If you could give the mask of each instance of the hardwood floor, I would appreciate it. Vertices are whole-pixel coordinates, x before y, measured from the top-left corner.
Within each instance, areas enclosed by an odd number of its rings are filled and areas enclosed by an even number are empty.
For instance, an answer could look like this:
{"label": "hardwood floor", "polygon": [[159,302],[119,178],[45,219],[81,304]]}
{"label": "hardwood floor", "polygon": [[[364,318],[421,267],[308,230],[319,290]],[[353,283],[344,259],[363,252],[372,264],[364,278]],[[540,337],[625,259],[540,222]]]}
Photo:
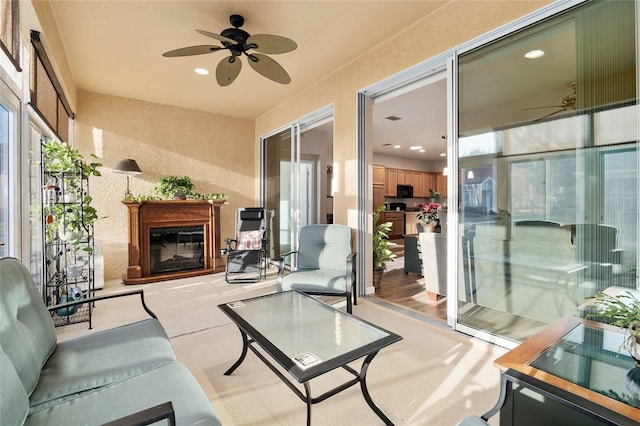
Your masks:
{"label": "hardwood floor", "polygon": [[431,300],[427,294],[424,283],[424,277],[414,274],[404,274],[403,240],[394,240],[395,246],[393,250],[398,256],[394,261],[388,263],[380,288],[376,289],[374,297],[383,301],[411,311],[428,318],[437,320],[442,322],[446,322],[446,297],[440,298],[436,301]]}

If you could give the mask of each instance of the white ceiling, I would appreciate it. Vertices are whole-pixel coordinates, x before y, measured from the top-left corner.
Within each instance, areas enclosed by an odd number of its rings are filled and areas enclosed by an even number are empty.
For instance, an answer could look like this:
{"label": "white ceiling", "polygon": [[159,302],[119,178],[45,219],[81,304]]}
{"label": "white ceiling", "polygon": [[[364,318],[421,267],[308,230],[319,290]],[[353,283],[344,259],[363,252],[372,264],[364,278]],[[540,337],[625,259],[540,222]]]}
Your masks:
{"label": "white ceiling", "polygon": [[[304,0],[289,1],[111,0],[52,0],[52,7],[73,76],[79,89],[245,118],[255,118],[308,87],[452,0],[328,1]],[[411,92],[374,104],[374,151],[415,158],[438,159],[446,149],[446,88],[444,79]],[[293,80],[289,85],[281,85],[259,75],[245,63],[237,80],[228,87],[217,86],[214,67],[228,52],[224,51],[188,57],[165,58],[162,52],[192,45],[217,44],[215,40],[196,33],[196,29],[219,33],[230,26],[230,14],[241,14],[245,19],[244,30],[252,34],[271,33],[296,40],[298,47],[294,52],[273,56],[288,72]],[[524,106],[514,107],[513,101],[527,99],[528,106],[555,104],[568,92],[563,82],[572,81],[575,67],[574,41],[564,30],[543,41],[552,53],[538,67],[532,63],[529,76],[522,72],[515,81],[505,81],[500,103],[509,106],[505,111],[490,111],[492,116],[504,116],[508,123],[531,119],[542,112],[537,110],[522,112]],[[481,80],[473,80],[474,90],[462,91],[463,101],[482,118],[483,105],[497,100],[495,88]],[[499,61],[485,61],[481,58],[475,63],[474,76],[489,79],[509,69]],[[521,53],[514,48],[504,61],[520,60]],[[407,150],[412,145],[422,145],[427,151],[422,154]],[[196,75],[195,67],[207,68],[211,73],[206,76]],[[392,122],[383,118],[392,115],[402,117],[399,121]],[[396,150],[383,144],[400,144],[404,148]],[[552,76],[547,82],[542,75]]]}
{"label": "white ceiling", "polygon": [[[447,2],[445,1],[193,1],[189,0],[161,1],[154,0],[124,1],[83,0],[79,1],[53,0],[53,10],[74,78],[80,89],[212,112],[238,117],[255,118],[376,46]],[[230,14],[240,14],[246,19],[242,29],[252,34],[275,34],[293,39],[299,46],[294,52],[272,56],[291,74],[292,82],[285,86],[258,75],[243,59],[243,69],[235,82],[227,87],[217,86],[214,67],[229,52],[223,51],[189,57],[167,58],[162,56],[163,52],[187,46],[218,43],[212,39],[197,33],[196,28],[218,34],[230,26],[229,18]],[[207,68],[211,74],[202,77],[193,72],[196,67]]]}

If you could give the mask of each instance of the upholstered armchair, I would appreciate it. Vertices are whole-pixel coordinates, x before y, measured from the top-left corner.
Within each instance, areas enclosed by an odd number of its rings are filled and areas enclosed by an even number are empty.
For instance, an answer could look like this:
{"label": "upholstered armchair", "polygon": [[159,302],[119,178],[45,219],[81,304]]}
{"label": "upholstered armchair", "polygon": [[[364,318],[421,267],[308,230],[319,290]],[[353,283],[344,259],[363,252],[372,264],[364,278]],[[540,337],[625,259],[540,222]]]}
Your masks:
{"label": "upholstered armchair", "polygon": [[[357,304],[357,296],[355,292],[355,259],[356,253],[352,251],[352,228],[342,225],[331,224],[327,225],[309,225],[300,228],[298,239],[298,250],[281,255],[277,280],[277,291],[297,290],[307,294],[318,295],[342,296],[346,298],[347,306],[347,312],[352,313],[352,302],[351,297],[353,293],[353,304]],[[285,271],[285,259],[291,255],[295,270]]]}

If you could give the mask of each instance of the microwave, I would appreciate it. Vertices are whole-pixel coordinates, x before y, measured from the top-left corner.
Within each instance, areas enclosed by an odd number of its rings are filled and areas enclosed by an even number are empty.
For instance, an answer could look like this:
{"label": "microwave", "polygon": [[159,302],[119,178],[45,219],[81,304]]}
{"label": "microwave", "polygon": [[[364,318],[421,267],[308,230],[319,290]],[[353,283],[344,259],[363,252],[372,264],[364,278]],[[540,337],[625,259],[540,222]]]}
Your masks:
{"label": "microwave", "polygon": [[413,198],[413,187],[410,185],[397,185],[397,198]]}

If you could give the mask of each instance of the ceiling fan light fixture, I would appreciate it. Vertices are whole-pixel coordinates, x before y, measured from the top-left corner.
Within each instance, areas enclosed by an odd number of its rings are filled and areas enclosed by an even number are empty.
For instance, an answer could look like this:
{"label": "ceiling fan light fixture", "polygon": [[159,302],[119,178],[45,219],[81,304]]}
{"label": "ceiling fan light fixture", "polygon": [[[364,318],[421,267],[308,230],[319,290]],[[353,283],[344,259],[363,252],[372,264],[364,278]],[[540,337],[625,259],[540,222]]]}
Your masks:
{"label": "ceiling fan light fixture", "polygon": [[[221,50],[229,50],[230,57],[223,59],[216,68],[216,80],[220,86],[228,86],[234,81],[240,71],[242,65],[240,60],[235,58],[246,54],[250,65],[258,74],[280,84],[287,84],[291,83],[291,78],[284,68],[276,61],[264,54],[280,54],[290,52],[297,48],[297,44],[291,39],[281,36],[270,34],[256,34],[252,35],[240,28],[244,23],[244,18],[240,15],[230,15],[230,22],[233,28],[227,28],[219,34],[207,31],[196,29],[199,34],[216,40],[223,46],[205,45],[191,46],[173,50],[163,53],[164,57],[192,56],[215,52]],[[249,53],[250,48],[260,53]]]}
{"label": "ceiling fan light fixture", "polygon": [[537,59],[545,55],[545,53],[543,50],[535,49],[525,53],[524,57],[528,59]]}

